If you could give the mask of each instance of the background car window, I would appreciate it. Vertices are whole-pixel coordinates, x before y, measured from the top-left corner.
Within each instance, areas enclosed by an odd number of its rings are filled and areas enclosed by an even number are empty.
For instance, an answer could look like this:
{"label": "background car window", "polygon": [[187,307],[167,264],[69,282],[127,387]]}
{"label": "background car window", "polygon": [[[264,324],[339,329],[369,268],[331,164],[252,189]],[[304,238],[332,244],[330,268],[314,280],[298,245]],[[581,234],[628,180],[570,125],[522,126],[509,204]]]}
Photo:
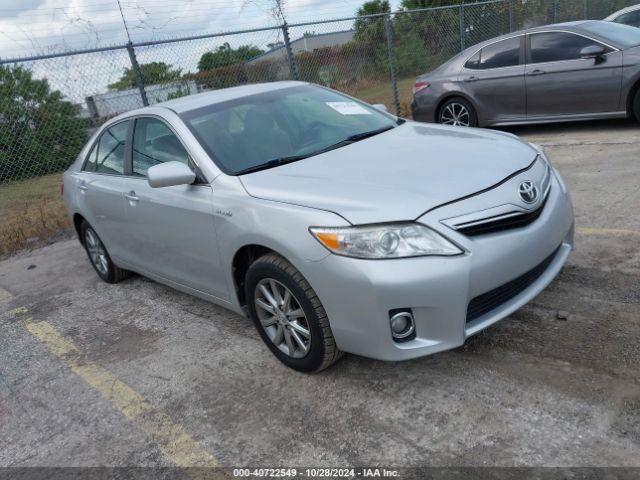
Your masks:
{"label": "background car window", "polygon": [[549,32],[545,33],[533,34],[530,36],[531,44],[531,57],[532,63],[537,63],[579,59],[581,50],[586,47],[595,45],[602,46],[601,44],[595,41],[575,34],[560,32]]}
{"label": "background car window", "polygon": [[124,174],[124,169],[126,140],[129,126],[129,121],[125,121],[117,124],[105,131],[101,136],[97,144],[93,149],[87,160],[84,170],[98,173],[117,174]]}
{"label": "background car window", "polygon": [[480,62],[478,68],[485,69],[505,67],[519,65],[520,61],[520,36],[504,40],[485,47],[481,51]]}
{"label": "background car window", "polygon": [[151,118],[140,118],[136,120],[133,139],[132,162],[133,160],[132,173],[136,176],[146,176],[147,171],[151,166],[170,161],[177,161],[189,165],[189,156],[179,139],[165,123],[157,119]]}
{"label": "background car window", "polygon": [[632,26],[636,27],[640,27],[640,10],[636,10],[622,15],[615,20],[615,22]]}

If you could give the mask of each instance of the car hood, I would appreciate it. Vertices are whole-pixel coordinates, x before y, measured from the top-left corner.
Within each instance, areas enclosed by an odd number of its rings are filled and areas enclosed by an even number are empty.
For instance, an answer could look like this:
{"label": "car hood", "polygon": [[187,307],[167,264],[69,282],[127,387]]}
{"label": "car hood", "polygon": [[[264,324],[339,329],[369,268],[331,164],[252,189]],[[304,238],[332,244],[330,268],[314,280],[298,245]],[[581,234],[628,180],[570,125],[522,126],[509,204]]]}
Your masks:
{"label": "car hood", "polygon": [[433,208],[491,187],[532,163],[538,153],[530,146],[511,134],[486,130],[429,125],[407,122],[399,127],[356,143],[293,163],[241,176],[241,181],[249,194],[254,197],[335,212],[353,224],[362,224],[415,219]]}

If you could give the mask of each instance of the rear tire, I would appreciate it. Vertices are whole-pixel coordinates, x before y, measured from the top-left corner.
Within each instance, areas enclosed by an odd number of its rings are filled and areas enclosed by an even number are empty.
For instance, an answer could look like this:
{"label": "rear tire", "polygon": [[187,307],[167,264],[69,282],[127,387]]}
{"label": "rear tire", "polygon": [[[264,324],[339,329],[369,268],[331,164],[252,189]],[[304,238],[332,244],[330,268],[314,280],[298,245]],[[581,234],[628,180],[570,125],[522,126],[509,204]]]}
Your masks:
{"label": "rear tire", "polygon": [[106,248],[93,228],[85,221],[83,221],[80,231],[82,242],[91,264],[98,275],[105,282],[114,284],[131,276],[131,272],[120,268],[115,265],[111,259]]}
{"label": "rear tire", "polygon": [[437,118],[437,123],[453,126],[478,127],[478,119],[476,110],[470,102],[463,98],[459,97],[454,97],[445,101],[438,111]]}
{"label": "rear tire", "polygon": [[338,349],[330,327],[327,315],[318,297],[307,281],[297,269],[281,256],[271,253],[258,258],[248,269],[245,282],[245,295],[250,316],[262,339],[275,356],[288,367],[303,372],[318,372],[330,366],[342,356],[342,352]]}

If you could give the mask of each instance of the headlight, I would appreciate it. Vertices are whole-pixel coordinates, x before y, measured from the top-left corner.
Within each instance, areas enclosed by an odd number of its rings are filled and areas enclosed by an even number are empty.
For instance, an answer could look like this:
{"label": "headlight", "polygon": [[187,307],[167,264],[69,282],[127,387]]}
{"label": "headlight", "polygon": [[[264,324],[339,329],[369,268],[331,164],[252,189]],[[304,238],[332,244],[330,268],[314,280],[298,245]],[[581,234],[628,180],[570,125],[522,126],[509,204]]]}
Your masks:
{"label": "headlight", "polygon": [[401,224],[386,224],[356,227],[345,227],[333,228],[311,227],[310,231],[318,241],[335,254],[351,257],[367,259],[376,259],[399,258],[430,255],[442,255],[449,256],[464,253],[461,249],[433,230],[423,225],[415,223],[403,223]]}

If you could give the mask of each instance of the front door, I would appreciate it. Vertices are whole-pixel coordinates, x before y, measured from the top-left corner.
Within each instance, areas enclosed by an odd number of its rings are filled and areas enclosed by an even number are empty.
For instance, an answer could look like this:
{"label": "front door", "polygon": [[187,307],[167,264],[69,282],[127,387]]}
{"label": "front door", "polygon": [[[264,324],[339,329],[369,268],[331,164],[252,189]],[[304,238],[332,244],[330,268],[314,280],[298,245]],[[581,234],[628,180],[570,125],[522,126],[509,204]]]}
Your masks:
{"label": "front door", "polygon": [[[622,53],[610,47],[605,46],[594,40],[570,32],[544,32],[529,35],[529,50],[526,68],[527,118],[534,121],[536,117],[614,112],[619,110],[622,72]],[[583,48],[595,45],[605,47],[605,54],[599,59],[581,58],[580,53]]]}
{"label": "front door", "polygon": [[187,151],[173,131],[160,119],[153,117],[141,117],[136,120],[133,134],[131,175],[125,177],[123,187],[124,203],[128,220],[128,231],[125,237],[128,263],[168,280],[222,299],[228,299],[227,283],[221,268],[214,224],[212,187],[206,183],[158,188],[149,187],[146,177],[147,169],[162,162],[177,161],[193,166]]}

